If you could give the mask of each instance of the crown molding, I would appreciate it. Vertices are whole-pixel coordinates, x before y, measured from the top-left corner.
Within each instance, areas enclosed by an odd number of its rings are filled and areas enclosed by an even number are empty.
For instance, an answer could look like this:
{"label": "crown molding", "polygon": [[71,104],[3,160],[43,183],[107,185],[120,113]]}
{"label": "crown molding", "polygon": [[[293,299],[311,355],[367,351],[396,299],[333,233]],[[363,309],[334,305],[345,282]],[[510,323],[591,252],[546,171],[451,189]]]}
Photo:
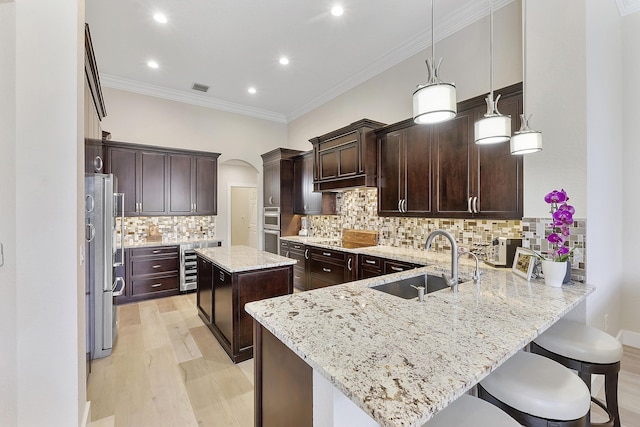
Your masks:
{"label": "crown molding", "polygon": [[145,83],[127,79],[107,74],[100,73],[100,80],[103,86],[141,94],[199,106],[203,107],[262,119],[282,123],[286,123],[286,117],[282,114],[217,99],[208,98],[198,95]]}
{"label": "crown molding", "polygon": [[623,16],[639,11],[640,11],[640,0],[616,0],[616,2],[620,15]]}
{"label": "crown molding", "polygon": [[[431,29],[427,27],[424,31],[403,43],[402,46],[386,53],[372,64],[321,95],[304,104],[286,115],[288,123],[317,108],[338,96],[348,91],[416,54],[421,52],[431,46]],[[435,37],[437,43],[455,33],[490,14],[490,6],[484,2],[470,2],[471,4],[457,10],[442,19],[436,24]],[[499,0],[494,2],[494,11],[499,9],[513,2],[515,0]]]}

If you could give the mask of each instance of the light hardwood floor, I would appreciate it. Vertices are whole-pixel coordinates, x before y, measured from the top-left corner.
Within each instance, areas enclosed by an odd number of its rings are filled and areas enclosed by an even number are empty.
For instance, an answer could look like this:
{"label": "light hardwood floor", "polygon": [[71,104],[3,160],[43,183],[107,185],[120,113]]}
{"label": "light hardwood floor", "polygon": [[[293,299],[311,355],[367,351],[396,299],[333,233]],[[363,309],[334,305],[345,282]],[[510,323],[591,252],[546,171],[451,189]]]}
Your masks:
{"label": "light hardwood floor", "polygon": [[[178,427],[198,426],[253,427],[253,360],[234,365],[197,315],[194,293],[118,306],[119,334],[112,356],[93,361],[91,374],[88,381],[88,398],[91,402],[92,427],[147,427]],[[621,420],[624,427],[640,427],[640,349],[626,347],[620,375],[619,393]]]}

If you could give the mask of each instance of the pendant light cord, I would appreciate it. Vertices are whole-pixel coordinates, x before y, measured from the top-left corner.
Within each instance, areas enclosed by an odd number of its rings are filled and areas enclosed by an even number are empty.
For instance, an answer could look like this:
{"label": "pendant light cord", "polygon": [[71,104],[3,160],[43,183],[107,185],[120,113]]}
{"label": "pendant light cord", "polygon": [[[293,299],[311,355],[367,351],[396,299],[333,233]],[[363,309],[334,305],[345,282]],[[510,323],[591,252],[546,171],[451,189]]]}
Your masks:
{"label": "pendant light cord", "polygon": [[432,58],[432,66],[436,67],[435,66],[435,26],[434,5],[434,0],[431,0],[431,8],[432,28]]}
{"label": "pendant light cord", "polygon": [[494,33],[493,35],[494,27],[493,4],[493,0],[490,0],[490,96],[493,101],[494,87],[493,55],[494,51],[493,47],[494,37]]}
{"label": "pendant light cord", "polygon": [[523,46],[522,51],[522,63],[523,73],[522,71],[523,79],[523,117],[526,118],[526,93],[527,91],[525,86],[526,84],[526,50],[527,46],[526,37],[526,0],[522,0],[522,42]]}

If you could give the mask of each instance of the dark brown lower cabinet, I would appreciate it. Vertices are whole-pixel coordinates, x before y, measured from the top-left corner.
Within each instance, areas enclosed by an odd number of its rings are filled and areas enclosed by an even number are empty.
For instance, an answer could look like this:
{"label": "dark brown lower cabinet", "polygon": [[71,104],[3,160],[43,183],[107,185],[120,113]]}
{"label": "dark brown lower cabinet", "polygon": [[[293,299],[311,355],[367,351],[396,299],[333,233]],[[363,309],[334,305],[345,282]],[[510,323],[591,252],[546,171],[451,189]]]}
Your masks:
{"label": "dark brown lower cabinet", "polygon": [[155,246],[153,247],[129,248],[125,249],[125,290],[123,295],[116,298],[116,303],[119,304],[175,295],[179,294],[180,269],[179,254],[179,246]]}
{"label": "dark brown lower cabinet", "polygon": [[[199,296],[198,309],[199,315],[235,364],[253,358],[253,333],[252,328],[253,320],[244,309],[245,303],[293,293],[293,265],[265,269],[245,271],[231,273],[213,264],[212,275],[201,274],[199,270],[198,281]],[[207,293],[201,293],[200,289],[212,289],[212,300],[210,305],[207,300]],[[198,254],[198,263],[211,262]]]}
{"label": "dark brown lower cabinet", "polygon": [[255,393],[255,427],[313,426],[313,369],[272,334],[258,323],[254,321],[255,358],[254,363]]}
{"label": "dark brown lower cabinet", "polygon": [[315,289],[338,284],[349,282],[357,279],[357,267],[356,263],[357,255],[350,253],[316,247],[311,247],[310,254],[310,276],[308,280],[308,289]]}
{"label": "dark brown lower cabinet", "polygon": [[201,257],[197,257],[197,279],[198,283],[197,292],[197,306],[201,317],[204,317],[205,323],[210,323],[213,318],[213,264],[209,261]]}

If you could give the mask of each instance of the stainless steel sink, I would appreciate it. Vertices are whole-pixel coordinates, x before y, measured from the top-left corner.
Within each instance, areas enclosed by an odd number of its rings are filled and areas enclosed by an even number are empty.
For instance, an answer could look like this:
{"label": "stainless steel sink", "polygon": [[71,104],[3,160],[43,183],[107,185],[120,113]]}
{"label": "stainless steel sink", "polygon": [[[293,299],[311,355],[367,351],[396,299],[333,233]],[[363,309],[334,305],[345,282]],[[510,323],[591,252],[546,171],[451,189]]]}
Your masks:
{"label": "stainless steel sink", "polygon": [[406,299],[418,298],[418,290],[413,287],[425,287],[425,276],[427,279],[426,293],[430,293],[447,288],[450,288],[445,279],[437,275],[426,274],[410,278],[375,286],[370,288],[376,290],[383,292]]}

